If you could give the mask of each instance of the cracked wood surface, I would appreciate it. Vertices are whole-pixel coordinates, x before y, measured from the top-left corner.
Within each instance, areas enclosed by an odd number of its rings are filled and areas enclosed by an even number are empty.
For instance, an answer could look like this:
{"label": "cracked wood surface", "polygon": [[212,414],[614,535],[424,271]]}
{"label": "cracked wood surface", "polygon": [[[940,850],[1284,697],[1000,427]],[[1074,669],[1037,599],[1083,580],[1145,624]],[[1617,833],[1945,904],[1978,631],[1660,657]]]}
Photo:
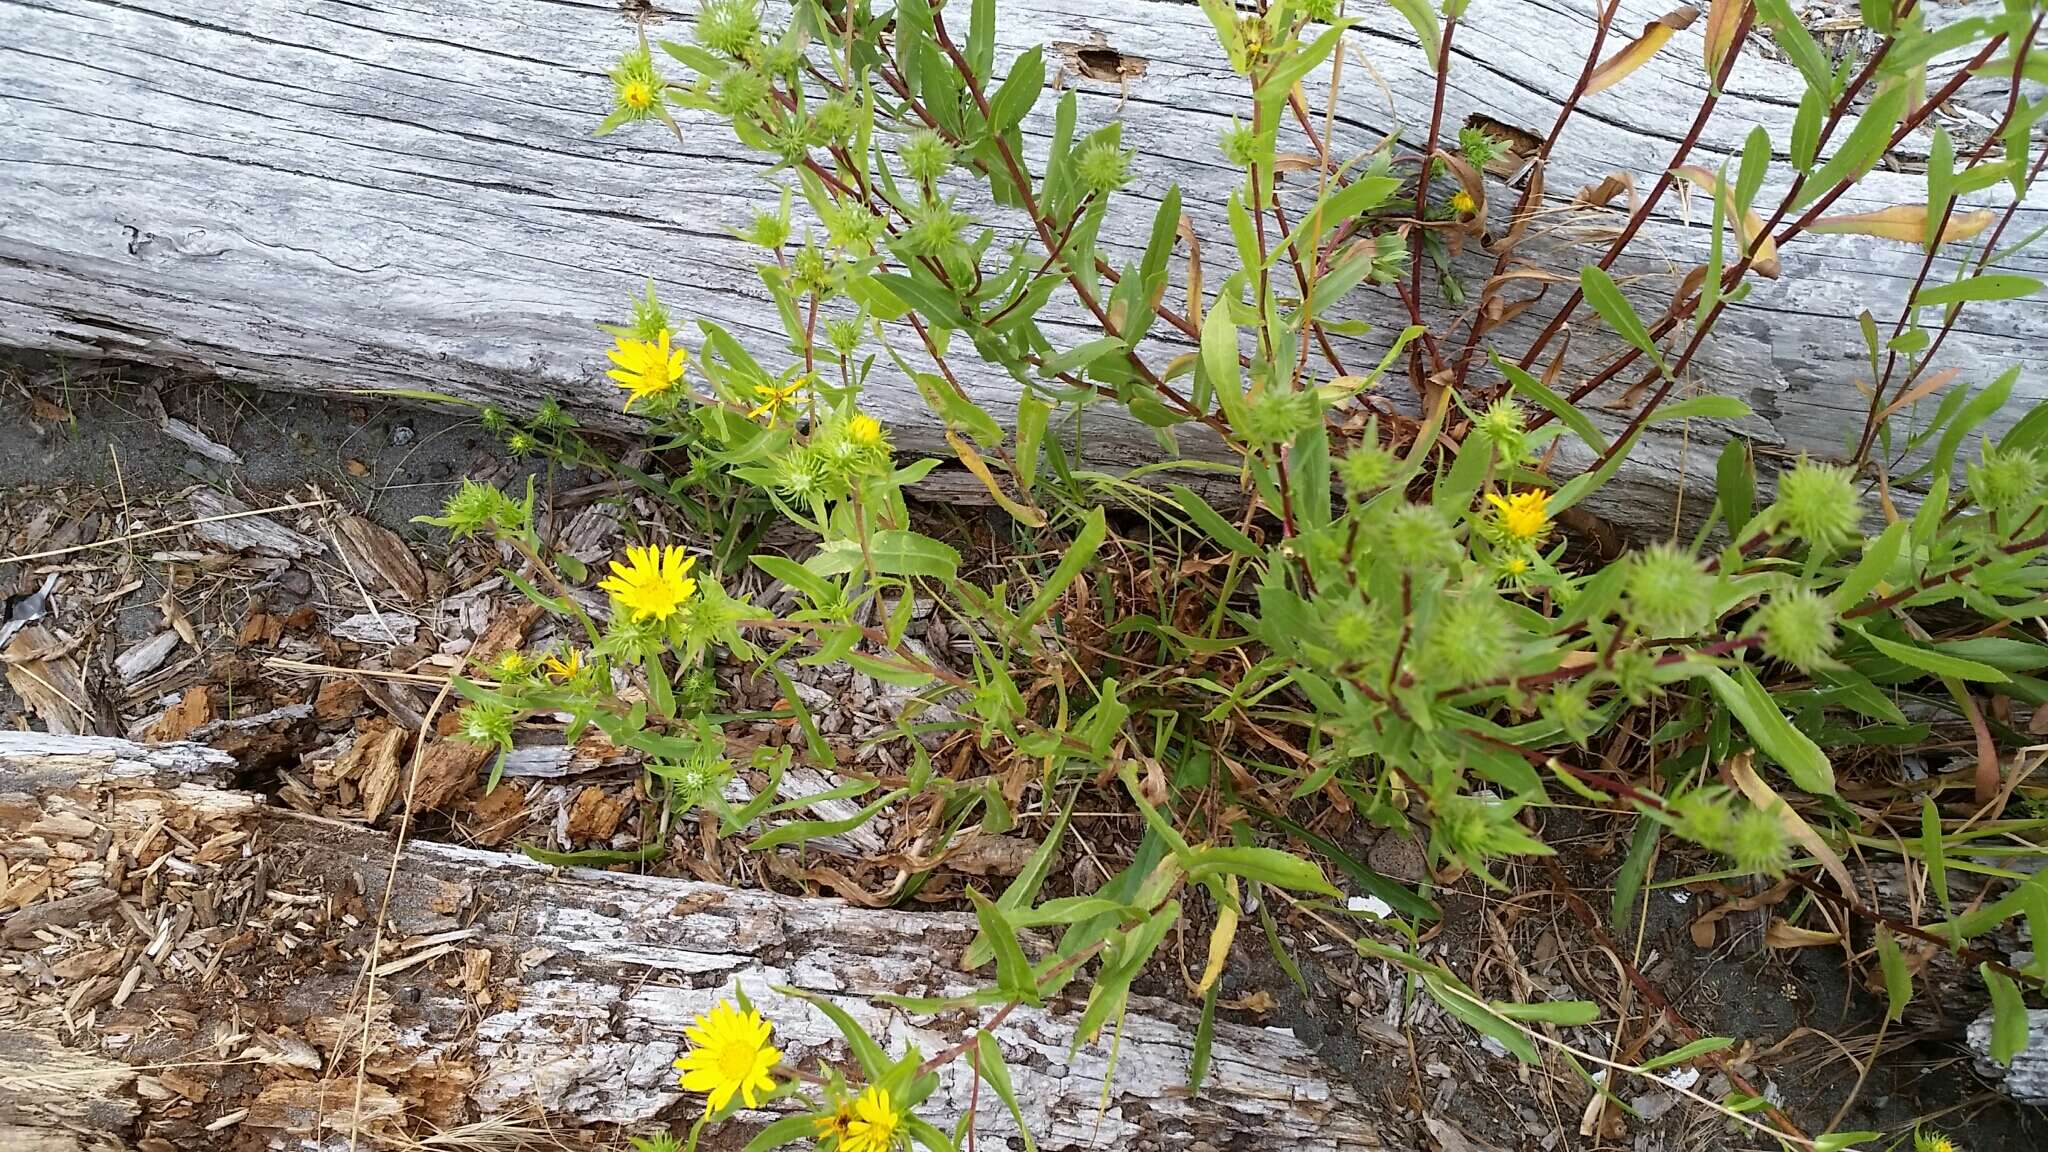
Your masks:
{"label": "cracked wood surface", "polygon": [[[633,33],[611,0],[441,0],[433,5],[277,0],[223,6],[202,0],[0,0],[0,144],[10,190],[0,201],[0,347],[129,359],[287,389],[424,388],[522,409],[555,394],[591,421],[618,426],[617,393],[602,377],[604,340],[597,330],[649,276],[679,316],[713,318],[768,355],[782,341],[772,305],[750,270],[758,255],[729,234],[773,201],[761,161],[708,119],[685,115],[682,146],[650,125],[592,138],[609,94],[604,71]],[[1786,276],[1730,308],[1687,385],[1741,396],[1756,414],[1735,424],[1699,420],[1654,431],[1599,508],[1627,522],[1663,519],[1687,483],[1698,506],[1720,443],[1739,434],[1766,455],[1837,454],[1862,421],[1857,313],[1867,307],[1888,326],[1921,258],[1913,247],[1854,236],[1802,236],[1785,250]],[[1003,0],[997,66],[1033,43],[1065,44],[1066,83],[1080,91],[1083,130],[1121,113],[1139,176],[1111,213],[1102,252],[1116,265],[1135,260],[1160,195],[1177,179],[1217,283],[1230,245],[1221,210],[1232,178],[1215,151],[1218,131],[1248,106],[1199,8],[1169,0]],[[1703,89],[1700,20],[1619,87],[1589,98],[1564,134],[1547,176],[1548,211],[1527,251],[1568,272],[1604,249],[1617,213],[1567,207],[1574,190],[1621,170],[1645,190],[1667,164]],[[1487,0],[1459,26],[1445,124],[1481,115],[1539,138],[1547,131],[1593,37],[1592,6],[1541,0]],[[1397,126],[1412,138],[1426,126],[1433,83],[1401,18],[1377,4],[1365,11],[1343,87],[1334,134],[1338,155],[1370,147]],[[1979,386],[2013,362],[2025,368],[2005,423],[2048,391],[2048,308],[2025,301],[1970,307],[1944,355]],[[1715,168],[1758,123],[1786,142],[1798,95],[1796,74],[1751,43],[1690,161]],[[1647,316],[1660,312],[1682,273],[1706,258],[1706,211],[1670,195],[1617,269]],[[1104,410],[1086,424],[1088,462],[1112,466],[1158,455],[1151,430]],[[885,366],[870,401],[914,449],[940,443],[914,388]],[[1346,302],[1376,333],[1341,347],[1355,372],[1407,321],[1393,296],[1361,289]],[[1845,213],[1925,198],[1918,176],[1879,171],[1836,208]],[[1017,384],[964,354],[955,363],[969,391],[1000,416],[1013,410]],[[1580,311],[1563,379],[1584,378],[1619,346]],[[1077,306],[1056,304],[1045,313],[1050,338],[1067,347],[1093,336]],[[1491,344],[1514,352],[1548,315],[1540,306],[1495,332]],[[2007,233],[2010,240],[2048,224],[2048,188],[2037,188]],[[1052,99],[1025,123],[1027,159],[1039,170]],[[1658,14],[1660,0],[1625,0],[1617,38]],[[688,40],[690,15],[659,9],[651,33]],[[1469,251],[1460,268],[1474,289],[1491,260]],[[2038,250],[2012,261],[2014,271],[2048,273]],[[1004,240],[1024,235],[1014,214],[992,214]],[[1997,93],[1971,86],[1964,102],[1981,111]],[[1790,177],[1782,165],[1764,185],[1770,203]],[[1924,129],[1898,151],[1908,162],[1925,151]],[[1512,194],[1493,183],[1495,227]],[[1386,385],[1396,403],[1409,404],[1407,384]]]}
{"label": "cracked wood surface", "polygon": [[[975,929],[972,915],[863,909],[839,902],[624,873],[544,867],[521,856],[419,841],[405,845],[388,907],[383,899],[394,843],[388,834],[290,814],[251,794],[212,786],[218,755],[188,744],[155,750],[160,769],[148,774],[78,771],[84,743],[128,759],[125,742],[76,737],[56,753],[36,734],[0,733],[0,761],[14,773],[0,790],[0,846],[17,881],[51,875],[39,900],[0,923],[0,961],[64,984],[45,1007],[24,996],[1,1027],[43,1042],[64,1022],[78,1062],[111,1084],[107,1100],[53,1117],[0,1100],[0,1125],[81,1127],[111,1139],[157,1134],[178,1147],[210,1146],[206,1125],[247,1107],[238,1130],[274,1129],[273,1138],[346,1135],[355,1107],[364,964],[381,907],[385,923],[361,1115],[370,1133],[545,1115],[551,1123],[649,1126],[690,1115],[697,1102],[676,1092],[671,1064],[683,1047],[682,1027],[737,985],[771,1018],[790,1065],[846,1058],[826,1016],[776,986],[829,996],[897,1051],[912,1043],[932,1054],[971,1033],[963,1017],[913,1018],[880,1002],[882,995],[945,996],[980,986],[956,966]],[[1044,1149],[1200,1147],[1345,1152],[1380,1148],[1368,1105],[1288,1032],[1221,1022],[1202,1094],[1185,1092],[1195,1014],[1184,1005],[1136,997],[1112,1060],[1112,1035],[1075,1048],[1071,1029],[1079,1004],[1017,1009],[996,1032],[1028,1123]],[[922,1113],[948,1131],[974,1097],[968,1066],[955,1063]],[[1017,1130],[1006,1111],[982,1090],[977,1131],[990,1148]],[[133,1087],[103,1064],[110,1056],[141,1077]],[[146,1132],[132,1131],[138,1099]],[[69,758],[38,770],[37,757]]]}

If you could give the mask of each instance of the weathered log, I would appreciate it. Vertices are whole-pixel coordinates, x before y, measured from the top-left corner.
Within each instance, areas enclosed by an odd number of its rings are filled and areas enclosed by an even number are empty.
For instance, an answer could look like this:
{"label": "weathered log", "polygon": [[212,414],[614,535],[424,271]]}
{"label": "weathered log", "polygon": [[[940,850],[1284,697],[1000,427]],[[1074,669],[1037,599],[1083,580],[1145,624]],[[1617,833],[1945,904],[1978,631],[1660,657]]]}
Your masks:
{"label": "weathered log", "polygon": [[[838,902],[616,872],[550,868],[517,856],[416,840],[398,851],[389,834],[290,814],[256,796],[186,779],[36,767],[39,755],[79,760],[78,739],[54,754],[33,734],[0,733],[0,759],[12,772],[0,809],[9,873],[34,894],[0,932],[0,972],[15,972],[16,1035],[60,1021],[82,1067],[107,1080],[109,1057],[134,1070],[111,1105],[43,1112],[11,1108],[0,1091],[0,1124],[88,1127],[111,1139],[154,1134],[179,1147],[208,1146],[217,1120],[297,1138],[347,1132],[450,1127],[542,1115],[553,1125],[615,1123],[643,1129],[691,1115],[671,1069],[688,1022],[738,986],[770,1017],[790,1065],[846,1059],[838,1034],[823,1014],[778,986],[831,998],[897,1050],[913,1043],[930,1055],[973,1033],[970,1018],[915,1018],[882,1002],[883,995],[946,996],[979,986],[956,966],[975,929],[970,915],[864,909]],[[1014,1010],[995,1032],[1040,1148],[1372,1149],[1381,1147],[1360,1097],[1287,1032],[1219,1023],[1210,1071],[1199,1096],[1185,1090],[1195,1021],[1185,1006],[1139,997],[1114,1038],[1074,1045],[1075,1003]],[[968,1067],[955,1063],[923,1112],[946,1129],[977,1099]],[[984,1085],[977,1104],[979,1138],[1000,1141],[1017,1127]],[[216,771],[206,750],[157,752],[159,762]],[[363,1061],[365,962],[381,941]],[[60,924],[37,912],[71,899]]]}
{"label": "weathered log", "polygon": [[[621,425],[594,323],[621,314],[625,297],[651,276],[679,315],[717,319],[765,355],[783,356],[774,308],[749,269],[760,257],[730,235],[771,200],[760,161],[709,120],[686,115],[682,145],[652,129],[592,137],[608,96],[603,70],[634,33],[613,0],[463,0],[395,7],[288,0],[219,5],[197,0],[41,0],[6,7],[0,122],[10,192],[0,204],[0,347],[122,358],[288,389],[425,388],[523,410],[554,394],[590,421]],[[1603,508],[1627,520],[1665,522],[1682,483],[1704,491],[1719,442],[1740,434],[1766,454],[1837,453],[1861,421],[1859,311],[1889,322],[1921,262],[1917,248],[1863,237],[1805,235],[1785,251],[1786,275],[1731,308],[1686,383],[1748,400],[1753,418],[1664,428],[1643,442]],[[1002,0],[997,67],[1031,44],[1051,44],[1088,126],[1122,115],[1140,176],[1105,228],[1104,254],[1117,265],[1136,258],[1160,195],[1177,180],[1213,271],[1230,247],[1222,211],[1232,174],[1214,158],[1217,133],[1246,103],[1200,9],[1173,0]],[[1703,91],[1700,20],[1620,86],[1589,98],[1564,133],[1547,174],[1547,209],[1526,252],[1567,273],[1604,247],[1616,213],[1568,206],[1574,191],[1618,170],[1646,188],[1669,163]],[[1444,120],[1452,129],[1477,116],[1536,140],[1548,132],[1594,35],[1591,6],[1496,0],[1461,19]],[[1368,4],[1350,41],[1373,65],[1346,71],[1334,133],[1338,155],[1373,146],[1397,126],[1412,141],[1427,118],[1435,82],[1399,15]],[[1968,386],[2016,363],[2026,368],[2004,422],[2048,392],[2048,309],[2025,301],[1971,307],[1945,348]],[[1797,74],[1751,43],[1690,160],[1714,168],[1760,123],[1784,146],[1797,104]],[[1708,212],[1667,196],[1617,270],[1653,315],[1687,269],[1706,260]],[[938,442],[916,393],[891,369],[878,373],[872,405],[918,449]],[[1088,421],[1087,460],[1108,466],[1157,454],[1151,431],[1111,414]],[[1353,366],[1371,361],[1408,318],[1393,296],[1361,289],[1346,304],[1377,330],[1345,351]],[[1880,170],[1836,206],[1844,213],[1925,199],[1919,177]],[[1013,408],[1016,383],[962,355],[955,359],[968,389],[1000,415]],[[1583,312],[1564,369],[1567,384],[1617,347]],[[2037,186],[2006,235],[2023,237],[2048,222],[2048,188]],[[1063,346],[1091,337],[1078,308],[1050,309],[1049,332]],[[1547,315],[1539,306],[1497,331],[1495,344],[1514,351]],[[644,9],[653,35],[689,39],[691,14]],[[1626,0],[1616,36],[1657,15],[1669,0]],[[1043,159],[1051,99],[1024,125],[1029,160]],[[2038,245],[2010,265],[2040,276],[2048,260]],[[1475,284],[1491,259],[1468,251],[1463,273]],[[1782,164],[1763,187],[1770,202],[1790,179]],[[1905,160],[1924,154],[1924,129],[1898,150]],[[992,215],[1005,238],[1023,236],[1018,219]]]}
{"label": "weathered log", "polygon": [[1991,1059],[1992,1012],[1987,1011],[1971,1023],[1967,1031],[1967,1043],[1974,1056],[1977,1071],[1988,1080],[2001,1086],[2007,1095],[2024,1104],[2048,1105],[2048,1010],[2032,1009],[2026,1011],[2028,1022],[2028,1041],[2006,1066]]}

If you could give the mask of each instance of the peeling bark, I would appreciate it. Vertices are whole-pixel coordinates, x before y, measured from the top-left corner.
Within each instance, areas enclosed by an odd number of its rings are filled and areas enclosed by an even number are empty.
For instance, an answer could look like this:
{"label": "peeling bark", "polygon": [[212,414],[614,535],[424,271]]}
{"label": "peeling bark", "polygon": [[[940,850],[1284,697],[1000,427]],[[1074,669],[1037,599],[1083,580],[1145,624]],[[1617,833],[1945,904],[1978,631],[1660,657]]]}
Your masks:
{"label": "peeling bark", "polygon": [[[180,745],[150,751],[170,768],[146,778],[36,765],[38,758],[106,758],[71,741],[62,752],[40,752],[48,738],[0,733],[0,761],[13,772],[0,803],[6,859],[16,881],[50,880],[4,922],[0,969],[18,971],[13,1028],[60,1035],[103,1077],[130,1072],[96,1129],[111,1137],[160,1136],[178,1147],[209,1145],[208,1125],[247,1109],[232,1126],[294,1139],[348,1132],[355,1116],[370,1135],[541,1115],[554,1125],[622,1124],[639,1131],[690,1115],[697,1102],[677,1092],[672,1069],[688,1021],[740,986],[773,1021],[790,1065],[846,1060],[839,1036],[824,1015],[778,986],[830,997],[897,1051],[912,1043],[932,1054],[972,1034],[970,1018],[911,1018],[880,997],[957,995],[983,983],[956,967],[975,930],[970,915],[884,910],[666,878],[542,866],[523,857],[422,841],[405,844],[391,873],[395,842],[387,833],[298,816],[210,782],[214,758]],[[1186,1006],[1140,997],[1116,1037],[1074,1046],[1075,1002],[1013,1011],[996,1033],[1039,1148],[1223,1148],[1359,1152],[1380,1147],[1364,1101],[1289,1033],[1231,1023],[1217,1025],[1212,1068],[1198,1097],[1185,1090],[1195,1018]],[[976,1096],[967,1064],[955,1063],[922,1114],[948,1131]],[[976,1129],[986,1148],[1016,1133],[1009,1115],[983,1086]],[[364,1061],[363,969],[383,925]],[[0,1124],[53,1125],[13,1115],[0,1093]],[[119,763],[133,745],[95,740]],[[69,900],[60,924],[39,912]]]}

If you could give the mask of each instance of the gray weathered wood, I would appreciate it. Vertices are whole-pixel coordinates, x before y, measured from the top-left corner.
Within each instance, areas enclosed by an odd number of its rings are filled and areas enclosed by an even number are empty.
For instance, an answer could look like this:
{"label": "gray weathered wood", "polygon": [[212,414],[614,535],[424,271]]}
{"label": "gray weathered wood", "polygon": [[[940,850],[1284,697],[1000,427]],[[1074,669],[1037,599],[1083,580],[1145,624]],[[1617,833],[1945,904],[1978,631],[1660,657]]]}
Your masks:
{"label": "gray weathered wood", "polygon": [[[116,765],[135,757],[126,742],[74,740],[52,749],[59,765],[38,771],[26,739],[8,751],[17,775],[0,814],[0,845],[17,886],[50,878],[36,901],[0,924],[0,971],[68,972],[88,984],[43,995],[76,1006],[73,1060],[107,1080],[106,1056],[144,1073],[143,1132],[126,1133],[119,1115],[101,1108],[92,1127],[119,1135],[159,1134],[181,1148],[210,1145],[204,1126],[248,1108],[237,1123],[298,1147],[296,1137],[348,1132],[358,1113],[368,1134],[544,1116],[551,1126],[616,1122],[641,1129],[693,1114],[671,1068],[691,1019],[738,986],[771,1018],[788,1064],[847,1059],[829,1019],[778,985],[831,998],[897,1052],[913,1043],[931,1055],[972,1033],[969,1017],[916,1017],[886,1005],[882,995],[953,996],[983,983],[957,966],[976,928],[972,915],[863,909],[845,903],[616,872],[545,867],[520,856],[415,840],[397,854],[389,834],[290,814],[251,794],[196,784],[172,771],[150,785],[73,769],[92,742]],[[1214,1147],[1359,1152],[1381,1147],[1365,1101],[1288,1032],[1221,1022],[1201,1095],[1185,1091],[1196,1016],[1188,1006],[1140,996],[1114,1036],[1074,1046],[1078,1002],[1014,1010],[996,1031],[1028,1123],[1042,1149]],[[955,1063],[920,1113],[947,1131],[976,1097],[968,1067]],[[381,938],[367,1080],[356,1112],[363,960]],[[978,1095],[979,1139],[1001,1143],[1016,1125],[985,1088]],[[185,1107],[152,1081],[166,1065],[207,1088],[200,1108]],[[151,943],[141,974],[116,991],[123,969]],[[40,1121],[11,1115],[0,1084],[0,1125]],[[105,857],[117,870],[64,866]],[[232,1016],[234,1035],[213,1028]]]}
{"label": "gray weathered wood", "polygon": [[[0,346],[137,360],[289,389],[425,388],[521,408],[554,393],[592,421],[620,423],[597,330],[649,276],[680,315],[714,318],[769,354],[781,340],[773,309],[749,269],[759,256],[729,235],[770,201],[762,161],[705,118],[685,117],[682,147],[650,125],[593,139],[609,93],[603,71],[633,33],[612,0],[456,0],[413,6],[292,0],[220,5],[201,0],[0,0],[0,143],[9,189],[0,200]],[[1733,308],[1697,365],[1696,385],[1742,396],[1757,412],[1737,425],[1672,428],[1643,443],[1616,498],[1656,490],[1634,519],[1662,517],[1686,473],[1697,496],[1719,442],[1738,433],[1767,453],[1838,452],[1861,418],[1856,313],[1867,308],[1888,322],[1921,259],[1909,246],[1855,237],[1804,237],[1785,251],[1786,275]],[[1122,114],[1140,178],[1113,212],[1105,256],[1130,261],[1168,181],[1180,181],[1215,284],[1230,244],[1221,209],[1231,176],[1216,157],[1217,132],[1247,106],[1199,9],[1167,0],[1002,0],[998,61],[1036,43],[1100,44],[1144,61],[1123,86],[1070,73],[1085,128]],[[1619,87],[1590,98],[1564,135],[1548,177],[1551,264],[1570,270],[1614,213],[1563,209],[1574,190],[1619,169],[1645,188],[1665,166],[1702,91],[1701,20]],[[1454,127],[1476,112],[1539,136],[1546,132],[1592,38],[1593,4],[1484,0],[1461,23],[1445,121]],[[1426,126],[1433,83],[1406,27],[1388,7],[1367,5],[1345,76],[1335,136],[1340,155],[1372,146],[1397,125],[1412,141]],[[2027,366],[2007,420],[2048,391],[2048,308],[1975,305],[1947,346],[1966,383],[1983,383],[2008,363]],[[1795,73],[1751,47],[1692,160],[1713,167],[1759,122],[1786,142],[1797,94]],[[1690,220],[1670,196],[1619,268],[1654,315],[1686,268],[1705,260],[1705,211]],[[1088,458],[1104,465],[1157,454],[1149,431],[1107,414],[1088,421]],[[871,404],[920,448],[936,438],[914,390],[885,369]],[[1349,304],[1377,328],[1352,354],[1354,369],[1407,320],[1392,296],[1361,290]],[[1923,198],[1918,177],[1880,171],[1838,208],[1850,212]],[[960,357],[966,386],[998,414],[1010,410],[1015,383]],[[1615,347],[1582,312],[1566,378],[1582,375]],[[2048,189],[2036,189],[2007,240],[2048,223]],[[1088,338],[1077,308],[1048,310],[1057,343]],[[1626,0],[1617,38],[1656,14],[1664,0]],[[1050,99],[1026,125],[1027,153],[1042,156]],[[1512,351],[1545,315],[1539,308],[1496,335]],[[688,39],[690,16],[660,11],[653,34]],[[2030,252],[2014,267],[2042,274],[2045,258]],[[1005,236],[1020,235],[1015,217],[996,215]],[[1781,169],[1764,186],[1767,201],[1788,177]]]}
{"label": "gray weathered wood", "polygon": [[2048,1010],[2031,1009],[2026,1012],[2029,1024],[2029,1041],[2008,1065],[2001,1065],[1990,1059],[1992,1015],[1988,1010],[1970,1024],[1967,1033],[1967,1042],[1974,1056],[1977,1071],[1991,1081],[2000,1085],[2007,1095],[2022,1103],[2048,1106]]}

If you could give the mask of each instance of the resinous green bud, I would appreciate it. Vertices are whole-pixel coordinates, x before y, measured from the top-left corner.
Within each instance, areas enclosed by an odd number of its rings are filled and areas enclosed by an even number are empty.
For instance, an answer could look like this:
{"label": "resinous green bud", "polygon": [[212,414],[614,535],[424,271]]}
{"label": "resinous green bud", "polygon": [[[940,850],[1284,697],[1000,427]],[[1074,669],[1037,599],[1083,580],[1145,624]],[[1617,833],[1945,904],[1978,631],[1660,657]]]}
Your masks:
{"label": "resinous green bud", "polygon": [[1080,154],[1075,165],[1076,179],[1084,193],[1094,196],[1106,195],[1123,187],[1129,181],[1131,153],[1106,140],[1099,140],[1087,146]]}
{"label": "resinous green bud", "polygon": [[1824,597],[1802,586],[1777,595],[1756,612],[1752,625],[1763,633],[1763,649],[1770,656],[1806,670],[1825,665],[1837,641],[1834,609]]}
{"label": "resinous green bud", "polygon": [[1627,619],[1643,631],[1656,637],[1676,638],[1693,636],[1711,624],[1713,578],[1703,570],[1695,557],[1668,544],[1660,543],[1633,555],[1624,583]]}
{"label": "resinous green bud", "polygon": [[2038,454],[2026,449],[1995,449],[1986,444],[1982,449],[1980,462],[1967,466],[1967,484],[1973,501],[1981,507],[1994,512],[2009,513],[2027,510],[2040,496],[2044,480],[2044,469]]}
{"label": "resinous green bud", "polygon": [[696,25],[696,39],[710,50],[742,61],[752,55],[757,45],[760,29],[760,15],[755,0],[708,0],[699,7]]}
{"label": "resinous green bud", "polygon": [[901,149],[901,159],[906,173],[913,179],[921,183],[928,183],[941,177],[952,165],[954,157],[953,149],[939,134],[930,130],[921,130],[908,137]]}
{"label": "resinous green bud", "polygon": [[1775,508],[1781,521],[1791,533],[1814,546],[1829,549],[1845,544],[1857,535],[1861,520],[1861,508],[1852,477],[1847,469],[1813,462],[1802,457],[1789,472],[1779,478]]}

